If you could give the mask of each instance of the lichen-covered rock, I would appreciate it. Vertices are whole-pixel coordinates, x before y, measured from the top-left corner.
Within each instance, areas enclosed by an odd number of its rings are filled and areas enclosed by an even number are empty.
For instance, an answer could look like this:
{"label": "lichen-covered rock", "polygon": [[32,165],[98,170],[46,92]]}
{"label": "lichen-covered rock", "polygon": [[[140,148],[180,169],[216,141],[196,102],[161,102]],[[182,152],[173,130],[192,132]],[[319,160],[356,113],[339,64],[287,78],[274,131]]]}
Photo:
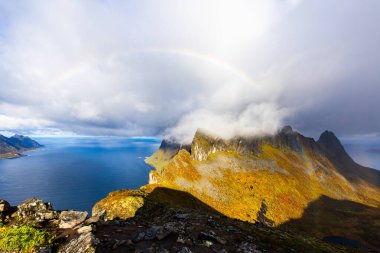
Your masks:
{"label": "lichen-covered rock", "polygon": [[20,219],[36,222],[42,222],[48,220],[56,219],[58,216],[58,212],[54,211],[50,203],[46,203],[39,199],[33,198],[25,201],[21,204],[18,206],[18,210],[16,214]]}
{"label": "lichen-covered rock", "polygon": [[99,243],[99,239],[98,239],[90,232],[87,233],[83,233],[78,237],[71,240],[61,248],[58,252],[61,253],[95,253],[96,249],[96,245],[100,244]]}
{"label": "lichen-covered rock", "polygon": [[78,225],[86,220],[88,214],[87,212],[83,212],[70,210],[71,211],[63,211],[60,213],[59,220],[60,220],[59,224],[59,228],[66,229],[76,227],[74,226]]}
{"label": "lichen-covered rock", "polygon": [[144,199],[146,195],[145,191],[139,190],[120,190],[118,191],[112,192],[104,199],[95,204],[92,210],[92,215],[96,216],[102,213],[105,214],[105,220],[111,220],[117,218],[126,219],[135,216],[136,211],[141,208],[144,204]]}

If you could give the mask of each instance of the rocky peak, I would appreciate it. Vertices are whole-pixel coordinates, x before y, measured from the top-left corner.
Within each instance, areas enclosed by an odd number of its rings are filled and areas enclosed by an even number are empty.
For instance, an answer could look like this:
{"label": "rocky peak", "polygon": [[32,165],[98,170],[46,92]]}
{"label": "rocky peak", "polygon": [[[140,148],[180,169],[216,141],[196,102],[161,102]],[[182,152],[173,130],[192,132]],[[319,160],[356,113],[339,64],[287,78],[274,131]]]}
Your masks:
{"label": "rocky peak", "polygon": [[42,147],[42,145],[35,141],[30,138],[31,137],[15,134],[17,135],[11,136],[13,137],[8,138],[8,142],[15,147],[20,150],[32,149]]}
{"label": "rocky peak", "polygon": [[329,152],[338,153],[345,152],[343,146],[339,140],[333,132],[326,130],[320,136],[320,137],[317,142],[320,146],[322,148],[325,150],[328,150]]}
{"label": "rocky peak", "polygon": [[23,135],[15,134],[10,138],[15,138],[19,139],[30,138]]}
{"label": "rocky peak", "polygon": [[338,164],[345,165],[351,164],[352,165],[354,163],[350,156],[348,155],[343,146],[339,140],[333,132],[325,130],[321,135],[318,141],[317,142],[319,146],[328,157],[334,162]]}
{"label": "rocky peak", "polygon": [[321,135],[317,142],[319,147],[328,158],[332,162],[342,175],[344,175],[349,181],[355,182],[359,179],[364,180],[376,186],[380,187],[380,173],[373,169],[364,167],[356,163],[349,155],[346,151],[341,143],[334,133],[326,130]]}
{"label": "rocky peak", "polygon": [[283,127],[281,131],[280,132],[284,134],[291,134],[295,133],[292,128],[292,127],[288,125],[288,126]]}
{"label": "rocky peak", "polygon": [[219,151],[236,152],[242,155],[251,154],[257,154],[261,152],[263,144],[269,144],[277,148],[284,148],[293,150],[297,152],[302,152],[305,150],[309,150],[313,152],[319,152],[320,150],[314,139],[306,137],[295,131],[290,126],[286,126],[275,134],[271,135],[243,137],[237,137],[227,140],[208,134],[201,130],[198,130],[195,135],[191,147],[191,154],[194,159],[199,161],[206,160],[209,155]]}
{"label": "rocky peak", "polygon": [[228,148],[228,144],[227,146],[226,141],[221,138],[215,137],[211,135],[200,129],[198,129],[195,134],[195,135],[191,144],[191,152],[190,152],[193,159],[196,160],[201,161],[206,159],[209,155],[218,151],[224,151]]}

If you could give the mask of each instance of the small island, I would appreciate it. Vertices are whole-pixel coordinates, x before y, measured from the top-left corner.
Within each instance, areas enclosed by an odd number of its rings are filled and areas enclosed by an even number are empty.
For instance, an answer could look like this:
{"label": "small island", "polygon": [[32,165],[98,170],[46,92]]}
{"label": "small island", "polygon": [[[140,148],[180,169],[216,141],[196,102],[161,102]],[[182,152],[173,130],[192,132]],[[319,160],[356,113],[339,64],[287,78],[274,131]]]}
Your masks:
{"label": "small island", "polygon": [[0,159],[18,158],[24,156],[23,152],[28,151],[34,150],[42,147],[43,145],[40,144],[36,141],[27,136],[25,136],[16,134],[8,138],[8,137],[1,135],[0,136]]}

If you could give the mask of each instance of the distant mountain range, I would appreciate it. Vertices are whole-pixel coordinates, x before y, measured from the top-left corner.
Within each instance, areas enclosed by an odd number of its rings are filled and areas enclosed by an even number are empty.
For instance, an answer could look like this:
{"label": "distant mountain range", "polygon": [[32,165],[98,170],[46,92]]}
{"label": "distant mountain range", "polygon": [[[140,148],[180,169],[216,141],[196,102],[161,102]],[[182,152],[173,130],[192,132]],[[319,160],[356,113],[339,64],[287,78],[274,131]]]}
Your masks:
{"label": "distant mountain range", "polygon": [[31,150],[42,147],[42,145],[27,136],[19,135],[15,135],[9,138],[2,135],[0,135],[0,158],[16,158],[22,156],[22,152],[28,151]]}

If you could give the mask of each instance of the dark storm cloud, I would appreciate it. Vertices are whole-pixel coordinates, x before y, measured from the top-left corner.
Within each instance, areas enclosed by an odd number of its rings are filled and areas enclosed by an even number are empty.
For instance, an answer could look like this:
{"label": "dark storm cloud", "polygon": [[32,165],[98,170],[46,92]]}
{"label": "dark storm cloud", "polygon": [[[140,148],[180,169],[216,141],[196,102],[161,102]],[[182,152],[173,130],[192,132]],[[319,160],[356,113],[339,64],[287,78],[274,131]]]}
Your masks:
{"label": "dark storm cloud", "polygon": [[0,10],[0,130],[33,132],[40,134],[141,135],[176,135],[188,141],[198,126],[227,137],[236,134],[257,134],[274,131],[283,124],[291,123],[300,130],[313,134],[331,128],[340,135],[360,134],[379,132],[380,122],[378,95],[380,80],[380,54],[377,48],[380,43],[379,17],[380,5],[379,1],[278,1],[274,0],[256,1],[128,1],[72,1],[56,2],[37,0],[1,2]]}

